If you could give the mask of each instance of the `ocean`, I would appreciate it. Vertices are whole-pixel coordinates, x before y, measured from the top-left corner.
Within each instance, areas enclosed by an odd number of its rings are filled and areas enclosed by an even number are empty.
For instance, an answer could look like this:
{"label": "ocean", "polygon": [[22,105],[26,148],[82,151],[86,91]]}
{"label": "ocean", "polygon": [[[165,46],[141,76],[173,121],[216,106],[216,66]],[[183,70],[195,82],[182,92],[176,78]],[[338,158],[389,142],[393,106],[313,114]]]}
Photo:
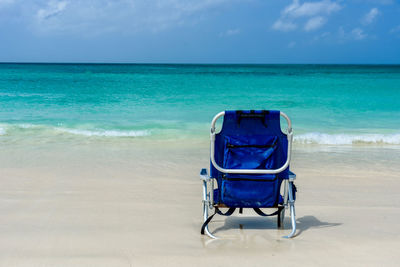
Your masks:
{"label": "ocean", "polygon": [[395,147],[400,144],[400,65],[209,65],[149,64],[0,64],[0,143],[15,143],[29,140],[51,142],[63,139],[92,141],[101,140],[113,141],[130,140],[208,140],[210,122],[214,115],[223,110],[242,109],[274,109],[284,111],[292,120],[296,143],[306,145],[390,145]]}

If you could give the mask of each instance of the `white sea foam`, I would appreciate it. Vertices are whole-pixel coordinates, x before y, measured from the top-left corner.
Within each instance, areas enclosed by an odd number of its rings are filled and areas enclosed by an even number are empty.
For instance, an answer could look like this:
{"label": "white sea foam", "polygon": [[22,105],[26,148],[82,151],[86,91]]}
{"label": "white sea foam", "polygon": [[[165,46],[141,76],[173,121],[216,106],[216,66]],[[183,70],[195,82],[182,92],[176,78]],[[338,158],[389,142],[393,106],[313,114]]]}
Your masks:
{"label": "white sea foam", "polygon": [[6,133],[6,129],[0,126],[0,136],[3,135],[7,134]]}
{"label": "white sea foam", "polygon": [[131,130],[127,131],[117,130],[83,130],[75,129],[61,128],[57,128],[59,131],[77,135],[87,136],[108,137],[136,137],[147,136],[151,133],[147,130]]}
{"label": "white sea foam", "polygon": [[400,134],[329,134],[314,132],[312,133],[301,134],[294,137],[294,142],[302,144],[311,144],[334,145],[340,145],[363,144],[393,144],[397,145],[400,144]]}
{"label": "white sea foam", "polygon": [[20,124],[17,126],[23,129],[27,129],[35,127],[35,125],[31,124]]}

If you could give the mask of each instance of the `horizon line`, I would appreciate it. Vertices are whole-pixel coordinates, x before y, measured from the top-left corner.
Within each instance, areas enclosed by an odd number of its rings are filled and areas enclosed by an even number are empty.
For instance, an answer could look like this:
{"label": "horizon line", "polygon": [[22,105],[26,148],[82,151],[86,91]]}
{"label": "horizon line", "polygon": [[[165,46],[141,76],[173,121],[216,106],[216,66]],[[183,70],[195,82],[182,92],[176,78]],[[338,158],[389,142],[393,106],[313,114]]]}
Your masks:
{"label": "horizon line", "polygon": [[379,65],[396,66],[400,65],[400,63],[199,63],[193,62],[189,63],[169,62],[86,62],[82,61],[74,62],[51,62],[41,61],[37,62],[29,61],[0,61],[0,64],[32,64],[55,65],[66,65],[70,64],[70,65],[74,64],[91,65],[375,65]]}

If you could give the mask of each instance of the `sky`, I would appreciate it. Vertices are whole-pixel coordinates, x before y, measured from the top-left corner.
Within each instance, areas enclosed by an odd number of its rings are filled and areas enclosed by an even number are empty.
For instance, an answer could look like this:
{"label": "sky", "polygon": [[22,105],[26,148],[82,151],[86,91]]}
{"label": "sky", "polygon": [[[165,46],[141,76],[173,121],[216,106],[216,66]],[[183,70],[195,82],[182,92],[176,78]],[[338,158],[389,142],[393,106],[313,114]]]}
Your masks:
{"label": "sky", "polygon": [[395,0],[212,0],[0,0],[0,62],[66,62],[123,63],[243,63],[270,64],[277,63],[346,64],[400,64],[400,2]]}

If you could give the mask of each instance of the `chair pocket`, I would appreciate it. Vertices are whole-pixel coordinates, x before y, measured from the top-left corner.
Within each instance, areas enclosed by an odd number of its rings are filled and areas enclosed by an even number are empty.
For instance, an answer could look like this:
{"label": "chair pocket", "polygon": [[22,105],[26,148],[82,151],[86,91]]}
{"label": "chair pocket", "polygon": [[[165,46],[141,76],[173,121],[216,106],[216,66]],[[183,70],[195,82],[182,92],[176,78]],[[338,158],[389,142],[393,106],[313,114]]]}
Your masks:
{"label": "chair pocket", "polygon": [[270,169],[274,164],[272,155],[276,148],[277,144],[277,136],[245,136],[235,137],[225,136],[224,156],[223,167],[227,169]]}
{"label": "chair pocket", "polygon": [[278,204],[279,198],[279,192],[281,181],[274,175],[270,175],[270,179],[252,179],[251,177],[245,178],[222,178],[221,197],[221,202],[230,207],[274,207]]}

